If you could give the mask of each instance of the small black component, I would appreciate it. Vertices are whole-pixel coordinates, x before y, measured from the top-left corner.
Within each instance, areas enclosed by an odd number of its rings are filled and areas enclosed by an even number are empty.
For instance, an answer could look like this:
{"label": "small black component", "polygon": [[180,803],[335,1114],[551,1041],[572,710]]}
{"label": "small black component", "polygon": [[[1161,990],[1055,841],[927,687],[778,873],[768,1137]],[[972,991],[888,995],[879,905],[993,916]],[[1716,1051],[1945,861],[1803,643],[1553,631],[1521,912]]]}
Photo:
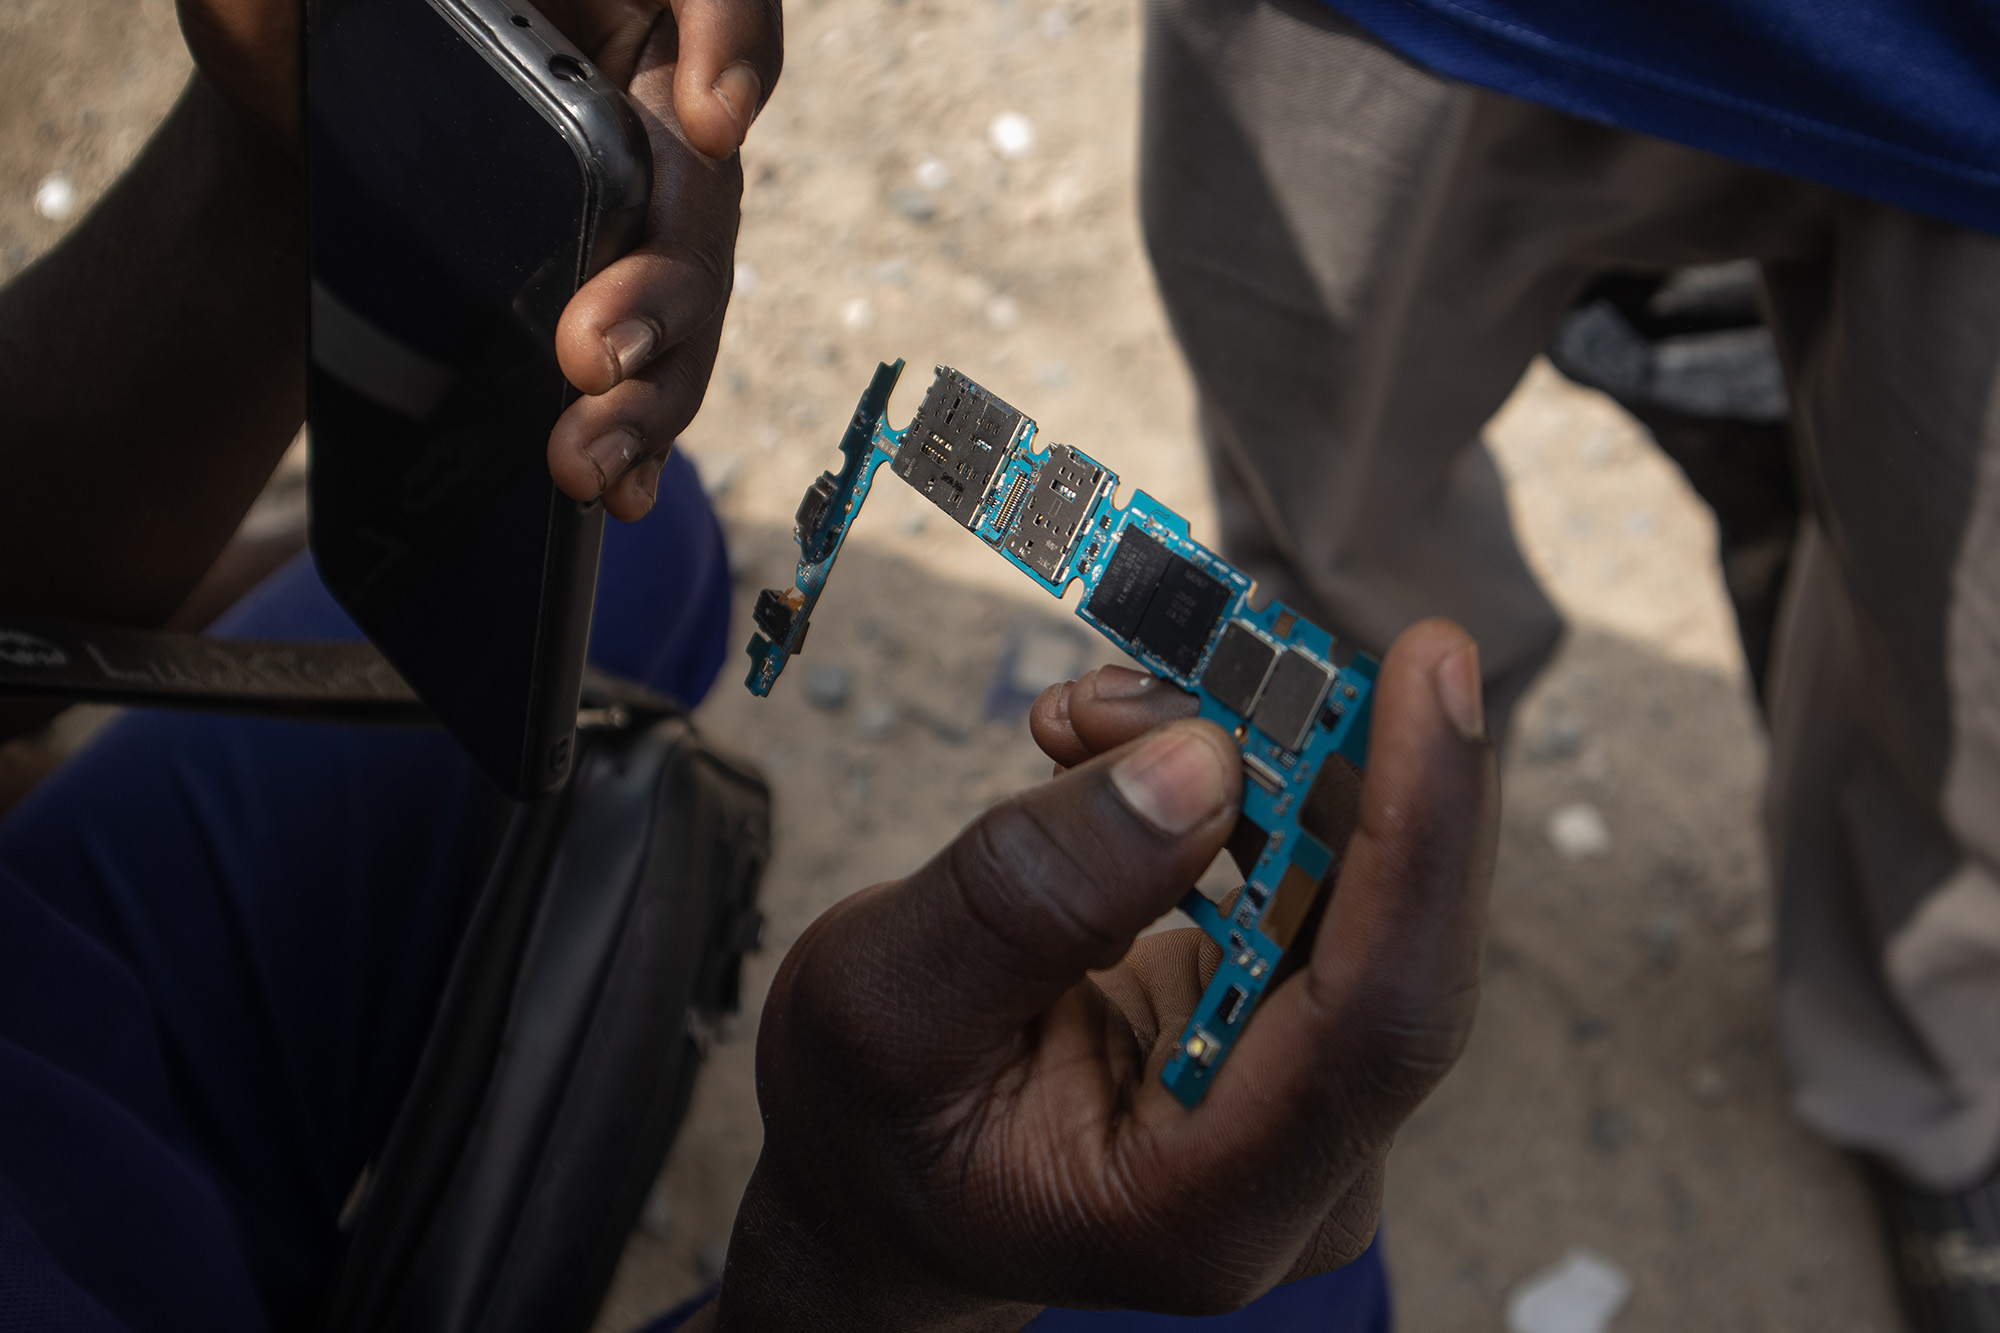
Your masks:
{"label": "small black component", "polygon": [[1241,987],[1232,985],[1225,992],[1217,1007],[1216,1016],[1223,1025],[1234,1025],[1241,1016],[1248,1000],[1248,995]]}
{"label": "small black component", "polygon": [[1171,556],[1133,638],[1182,676],[1192,671],[1199,662],[1230,599],[1229,587],[1180,556]]}
{"label": "small black component", "polygon": [[1202,687],[1231,710],[1247,718],[1251,715],[1277,655],[1277,650],[1241,622],[1231,621],[1224,629],[1201,681]]}
{"label": "small black component", "polygon": [[963,527],[973,528],[985,493],[1023,420],[1021,414],[960,373],[947,367],[941,367],[903,438],[891,468]]}
{"label": "small black component", "polygon": [[1303,830],[1333,852],[1336,862],[1342,856],[1358,823],[1361,780],[1360,770],[1342,756],[1336,753],[1328,755],[1300,807],[1299,824]]}
{"label": "small black component", "polygon": [[760,592],[753,607],[753,619],[760,629],[775,643],[784,644],[791,631],[796,612],[794,602],[799,596],[796,589],[765,589]]}
{"label": "small black component", "polygon": [[1137,526],[1126,526],[1112,551],[1104,573],[1085,608],[1107,630],[1122,639],[1132,639],[1173,555],[1159,542]]}
{"label": "small black component", "polygon": [[810,486],[801,500],[795,516],[795,536],[803,546],[810,545],[828,511],[838,487],[838,479],[830,472],[824,472]]}
{"label": "small black component", "polygon": [[[800,505],[796,535],[805,563],[818,563],[830,557],[845,526],[843,520],[865,463],[873,456],[873,435],[904,365],[900,359],[893,363],[880,363],[845,430],[839,447],[844,458],[837,474],[829,473],[816,482]],[[813,501],[813,495],[829,480],[832,484],[823,502]]]}
{"label": "small black component", "polygon": [[1262,698],[1252,718],[1253,724],[1279,745],[1290,750],[1299,750],[1333,679],[1331,669],[1295,648],[1287,650],[1273,667]]}
{"label": "small black component", "polygon": [[1331,731],[1337,726],[1344,714],[1344,704],[1336,698],[1320,711],[1319,726],[1326,730]]}
{"label": "small black component", "polygon": [[1032,490],[1017,526],[1006,542],[1006,548],[1045,578],[1055,581],[1104,480],[1104,470],[1065,445],[1055,445],[1048,451],[1035,474]]}

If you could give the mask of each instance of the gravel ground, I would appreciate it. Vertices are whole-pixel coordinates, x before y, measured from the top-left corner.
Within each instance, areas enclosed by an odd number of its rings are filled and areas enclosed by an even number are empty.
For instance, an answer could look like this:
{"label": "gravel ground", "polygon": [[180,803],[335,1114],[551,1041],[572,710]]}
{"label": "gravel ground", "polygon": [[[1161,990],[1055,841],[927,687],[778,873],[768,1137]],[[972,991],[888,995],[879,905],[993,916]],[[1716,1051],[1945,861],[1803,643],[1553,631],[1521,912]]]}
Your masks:
{"label": "gravel ground", "polygon": [[[1498,1329],[1506,1291],[1580,1244],[1623,1266],[1635,1284],[1616,1331],[1894,1329],[1874,1228],[1852,1171],[1787,1119],[1770,1021],[1770,903],[1754,821],[1764,753],[1712,556],[1713,524],[1675,471],[1616,408],[1538,365],[1491,428],[1525,547],[1574,625],[1562,654],[1527,702],[1505,765],[1506,815],[1481,1018],[1463,1063],[1407,1127],[1392,1160],[1386,1223],[1397,1303],[1407,1330]],[[790,513],[879,357],[913,362],[891,417],[907,417],[934,361],[958,365],[1191,518],[1197,535],[1214,528],[1185,385],[1142,259],[1132,202],[1138,13],[1128,2],[1037,6],[1029,0],[801,0],[788,9],[791,66],[752,138],[738,291],[711,400],[686,440],[730,527],[743,610],[758,587],[788,578]],[[784,948],[830,902],[918,863],[984,805],[1046,773],[1018,720],[988,720],[980,705],[1009,634],[1062,635],[1075,621],[901,486],[883,485],[822,605],[811,650],[766,702],[741,691],[733,663],[701,713],[712,736],[763,763],[778,793],[778,851],[765,887],[768,948],[746,970],[746,1012],[718,1049],[599,1323],[622,1331],[700,1287],[720,1262],[735,1201],[759,1147],[751,1069],[756,1004]],[[17,272],[74,218],[36,212],[52,172],[68,180],[80,210],[132,155],[185,79],[187,63],[165,0],[13,0],[0,11],[0,271]],[[822,708],[807,699],[814,671],[846,678],[846,702]],[[1032,143],[991,132],[1006,112],[1026,118]],[[1078,639],[1078,662],[1109,655]]]}

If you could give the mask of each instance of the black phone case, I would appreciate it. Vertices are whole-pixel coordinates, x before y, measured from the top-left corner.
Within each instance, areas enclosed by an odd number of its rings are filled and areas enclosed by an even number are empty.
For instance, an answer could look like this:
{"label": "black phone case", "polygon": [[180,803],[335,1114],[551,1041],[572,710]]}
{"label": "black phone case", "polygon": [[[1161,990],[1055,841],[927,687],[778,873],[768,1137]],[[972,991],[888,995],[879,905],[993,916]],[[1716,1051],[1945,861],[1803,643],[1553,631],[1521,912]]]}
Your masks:
{"label": "black phone case", "polygon": [[[554,368],[553,334],[563,306],[578,286],[640,239],[651,182],[647,136],[627,100],[530,6],[478,0],[313,0],[308,12],[308,110],[313,246],[313,363],[309,383],[311,544],[323,581],[502,792],[520,799],[556,789],[569,771],[603,519],[599,505],[573,502],[555,489],[545,466],[546,435],[573,395]],[[573,258],[537,269],[467,363],[477,372],[454,374],[383,329],[421,322],[421,311],[356,308],[378,298],[387,307],[423,288],[425,272],[371,284],[354,276],[368,264],[412,263],[422,246],[396,247],[398,220],[382,207],[381,155],[341,140],[342,120],[368,119],[378,141],[394,139],[396,118],[421,117],[446,98],[452,114],[496,90],[530,108],[573,161],[585,187],[577,205],[549,189],[548,209],[575,207]],[[466,172],[508,172],[505,156],[482,162],[477,133],[404,185],[413,200]],[[490,219],[463,218],[466,250],[507,242],[479,231]],[[427,50],[458,79],[424,81]],[[457,43],[476,51],[484,64],[462,60]],[[373,237],[372,246],[346,242],[348,233]]]}

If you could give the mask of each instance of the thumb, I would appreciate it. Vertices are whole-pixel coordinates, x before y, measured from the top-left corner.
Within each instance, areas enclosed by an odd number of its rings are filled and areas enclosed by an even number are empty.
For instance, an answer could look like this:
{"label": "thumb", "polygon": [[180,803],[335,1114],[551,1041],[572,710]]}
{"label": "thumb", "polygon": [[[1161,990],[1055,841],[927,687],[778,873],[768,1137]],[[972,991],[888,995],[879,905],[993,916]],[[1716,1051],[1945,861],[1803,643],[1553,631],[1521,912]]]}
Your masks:
{"label": "thumb", "polygon": [[1289,1108],[1321,1135],[1365,1141],[1391,1131],[1445,1074],[1463,1047],[1476,1006],[1485,903],[1496,856],[1498,785],[1480,703],[1477,649],[1462,628],[1432,619],[1407,630],[1384,660],[1378,680],[1358,825],[1305,970],[1279,988],[1247,1030],[1230,1068],[1237,1084],[1220,1079],[1202,1110],[1226,1115],[1237,1097]]}
{"label": "thumb", "polygon": [[691,145],[710,158],[727,158],[743,144],[751,125],[774,88],[782,68],[782,11],[778,0],[673,0],[672,7],[679,40],[673,86],[675,116]]}
{"label": "thumb", "polygon": [[[1214,857],[1236,821],[1241,787],[1241,758],[1226,734],[1212,723],[1190,719],[1170,725],[989,809],[927,865],[905,880],[850,899],[816,926],[843,942],[838,948],[796,949],[803,969],[833,968],[825,975],[797,978],[798,990],[814,995],[815,1025],[825,1032],[867,1033],[871,1062],[886,1075],[897,1068],[917,1083],[935,1084],[945,1065],[960,1073],[1016,1051],[1020,1030],[1090,972],[1115,963],[1142,929],[1168,910]],[[866,1013],[841,1012],[848,1004],[866,1006]]]}

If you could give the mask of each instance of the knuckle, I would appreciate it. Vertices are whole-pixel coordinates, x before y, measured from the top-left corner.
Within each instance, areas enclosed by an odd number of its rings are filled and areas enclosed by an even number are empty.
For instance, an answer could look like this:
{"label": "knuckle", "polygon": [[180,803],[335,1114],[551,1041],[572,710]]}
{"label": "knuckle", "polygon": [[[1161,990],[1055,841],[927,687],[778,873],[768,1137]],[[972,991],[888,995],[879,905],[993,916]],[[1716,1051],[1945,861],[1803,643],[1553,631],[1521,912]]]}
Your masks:
{"label": "knuckle", "polygon": [[1116,954],[1121,943],[1116,934],[1080,905],[1095,896],[1068,891],[1087,882],[1089,874],[1038,815],[1017,798],[989,809],[953,847],[945,867],[970,917],[1012,956],[1029,965],[1047,958],[1049,939],[1067,939],[1093,955]]}

